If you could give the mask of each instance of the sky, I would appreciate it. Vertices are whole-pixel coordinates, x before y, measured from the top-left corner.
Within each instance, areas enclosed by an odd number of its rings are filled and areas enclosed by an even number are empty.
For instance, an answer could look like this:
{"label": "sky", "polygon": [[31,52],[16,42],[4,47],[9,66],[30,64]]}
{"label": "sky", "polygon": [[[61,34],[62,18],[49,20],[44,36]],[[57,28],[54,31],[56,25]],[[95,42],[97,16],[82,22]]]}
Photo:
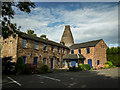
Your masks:
{"label": "sky", "polygon": [[35,3],[36,7],[32,9],[31,8],[31,13],[28,14],[24,12],[19,11],[17,8],[14,8],[14,9],[16,13],[14,19],[10,20],[14,23],[17,23],[17,26],[21,26],[21,31],[26,32],[27,32],[28,29],[34,30],[38,37],[43,34],[45,34],[49,40],[51,40],[59,43],[61,39],[65,26],[66,25],[70,25],[71,31],[74,38],[74,43],[80,43],[95,40],[99,39],[103,39],[107,45],[108,47],[118,46],[118,3],[116,2],[92,2],[37,2]]}

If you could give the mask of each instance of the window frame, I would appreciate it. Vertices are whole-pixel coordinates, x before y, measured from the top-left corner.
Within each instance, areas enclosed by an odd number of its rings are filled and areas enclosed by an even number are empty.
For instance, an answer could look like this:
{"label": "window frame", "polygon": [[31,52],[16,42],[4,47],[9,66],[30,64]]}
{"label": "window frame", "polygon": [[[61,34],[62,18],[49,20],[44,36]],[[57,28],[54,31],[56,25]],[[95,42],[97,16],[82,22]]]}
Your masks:
{"label": "window frame", "polygon": [[54,52],[54,46],[51,46],[51,51]]}
{"label": "window frame", "polygon": [[[47,65],[47,59],[45,58],[43,58],[43,65]],[[45,61],[44,62],[44,60],[45,60]]]}
{"label": "window frame", "polygon": [[22,39],[22,46],[23,48],[27,48],[27,39]]}
{"label": "window frame", "polygon": [[58,47],[58,53],[60,53],[60,47]]}
{"label": "window frame", "polygon": [[74,49],[71,49],[71,54],[74,54]]}
{"label": "window frame", "polygon": [[88,48],[90,47],[86,48],[86,53],[89,54],[90,52],[90,48]]}
{"label": "window frame", "polygon": [[43,50],[46,51],[47,51],[47,44],[44,44],[43,46]]}
{"label": "window frame", "polygon": [[[38,50],[39,48],[39,43],[35,41],[34,42],[34,49]],[[37,47],[37,48],[36,49],[36,47]]]}
{"label": "window frame", "polygon": [[78,49],[78,54],[81,54],[81,49]]}
{"label": "window frame", "polygon": [[57,64],[59,64],[59,58],[57,58]]}
{"label": "window frame", "polygon": [[69,50],[67,50],[67,54],[69,54]]}

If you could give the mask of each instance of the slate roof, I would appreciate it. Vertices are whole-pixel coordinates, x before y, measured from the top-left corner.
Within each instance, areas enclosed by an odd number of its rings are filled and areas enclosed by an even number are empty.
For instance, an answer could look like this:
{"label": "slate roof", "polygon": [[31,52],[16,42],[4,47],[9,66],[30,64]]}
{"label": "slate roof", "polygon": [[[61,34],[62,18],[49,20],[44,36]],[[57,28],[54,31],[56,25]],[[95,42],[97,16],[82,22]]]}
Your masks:
{"label": "slate roof", "polygon": [[70,45],[70,49],[76,49],[89,47],[94,47],[98,44],[97,43],[101,41],[103,39],[98,39],[100,40],[95,40],[86,42],[75,44],[74,43],[71,47]]}
{"label": "slate roof", "polygon": [[62,47],[63,48],[70,49],[68,47],[56,42],[49,40],[42,39],[42,38],[31,35],[29,35],[25,33],[20,31],[16,31],[16,32],[19,36],[20,37],[27,39],[30,39],[35,41],[40,42],[47,44],[49,44],[55,46]]}
{"label": "slate roof", "polygon": [[63,60],[76,60],[81,59],[85,59],[85,57],[81,54],[66,54],[63,56]]}

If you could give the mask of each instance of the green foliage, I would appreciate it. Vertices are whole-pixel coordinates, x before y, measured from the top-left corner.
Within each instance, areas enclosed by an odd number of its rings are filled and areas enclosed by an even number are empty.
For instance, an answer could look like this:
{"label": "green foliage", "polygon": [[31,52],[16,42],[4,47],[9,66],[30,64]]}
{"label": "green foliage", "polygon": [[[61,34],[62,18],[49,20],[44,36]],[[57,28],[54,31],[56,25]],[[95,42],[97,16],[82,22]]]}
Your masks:
{"label": "green foliage", "polygon": [[106,52],[107,56],[107,60],[112,62],[114,66],[120,66],[120,47],[110,47],[112,48],[108,48]]}
{"label": "green foliage", "polygon": [[90,70],[91,69],[89,64],[79,64],[79,66],[81,69],[87,71],[85,70]]}
{"label": "green foliage", "polygon": [[69,71],[81,71],[83,70],[79,67],[77,67],[73,66],[75,67],[71,67],[70,66]]}
{"label": "green foliage", "polygon": [[23,74],[32,74],[31,67],[27,64],[25,64],[24,70]]}
{"label": "green foliage", "polygon": [[48,71],[48,66],[46,65],[44,65],[39,68],[37,69],[39,69],[38,72],[39,73],[47,73]]}
{"label": "green foliage", "polygon": [[16,74],[22,74],[24,71],[25,64],[24,63],[23,57],[19,57],[17,60],[17,62],[15,66]]}
{"label": "green foliage", "polygon": [[16,8],[15,7],[19,10],[23,12],[30,13],[31,12],[31,8],[34,8],[35,6],[35,4],[34,3],[29,1],[30,2],[4,2],[0,3],[2,7],[2,20],[1,18],[2,24],[2,35],[4,39],[7,38],[9,37],[7,36],[9,36],[15,32],[15,31],[20,29],[21,28],[17,27],[17,25],[13,23],[11,23],[10,19],[13,19],[15,14],[15,10],[12,8]]}
{"label": "green foliage", "polygon": [[30,35],[37,36],[36,33],[35,35],[33,30],[27,30],[27,33]]}
{"label": "green foliage", "polygon": [[105,64],[104,67],[106,68],[110,68],[110,65],[109,64]]}
{"label": "green foliage", "polygon": [[110,61],[108,61],[104,64],[107,66],[106,64],[110,65],[109,66],[109,68],[115,68],[117,66],[113,65],[114,64]]}
{"label": "green foliage", "polygon": [[110,64],[108,65],[113,66],[113,63],[110,61],[108,61],[104,64]]}
{"label": "green foliage", "polygon": [[44,34],[39,37],[44,39],[47,40],[49,39],[47,37],[46,39],[46,34],[45,36]]}

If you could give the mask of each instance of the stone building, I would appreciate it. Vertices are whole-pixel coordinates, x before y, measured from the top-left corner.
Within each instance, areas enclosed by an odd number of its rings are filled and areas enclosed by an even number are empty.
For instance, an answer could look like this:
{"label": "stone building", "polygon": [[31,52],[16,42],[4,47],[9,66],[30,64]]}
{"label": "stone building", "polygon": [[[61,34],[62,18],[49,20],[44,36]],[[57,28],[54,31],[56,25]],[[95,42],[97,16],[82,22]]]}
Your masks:
{"label": "stone building", "polygon": [[24,63],[33,63],[37,65],[37,67],[39,67],[43,65],[44,64],[48,65],[49,68],[62,68],[64,66],[62,57],[64,56],[62,55],[69,53],[69,48],[61,44],[50,40],[46,40],[38,37],[26,34],[26,33],[16,31],[18,32],[15,33],[8,37],[10,38],[3,39],[3,37],[1,37],[2,43],[3,41],[2,46],[2,48],[1,53],[2,53],[1,57],[3,58],[4,57],[8,57],[12,56],[12,62],[16,62],[18,57],[21,57],[22,56],[24,60]]}
{"label": "stone building", "polygon": [[86,64],[90,64],[91,67],[95,67],[100,64],[104,64],[107,60],[106,59],[106,52],[107,46],[103,40],[103,39],[91,41],[86,42],[82,43],[74,44],[74,41],[71,30],[69,25],[66,25],[62,36],[61,39],[60,43],[55,42],[50,40],[48,40],[38,37],[34,36],[18,31],[10,36],[8,37],[10,38],[3,39],[3,37],[1,37],[2,44],[1,57],[11,57],[12,55],[12,62],[16,62],[18,58],[22,56],[24,60],[24,63],[32,63],[36,65],[39,67],[45,64],[45,65],[49,65],[47,66],[52,69],[55,68],[66,68],[76,66],[80,63]]}

